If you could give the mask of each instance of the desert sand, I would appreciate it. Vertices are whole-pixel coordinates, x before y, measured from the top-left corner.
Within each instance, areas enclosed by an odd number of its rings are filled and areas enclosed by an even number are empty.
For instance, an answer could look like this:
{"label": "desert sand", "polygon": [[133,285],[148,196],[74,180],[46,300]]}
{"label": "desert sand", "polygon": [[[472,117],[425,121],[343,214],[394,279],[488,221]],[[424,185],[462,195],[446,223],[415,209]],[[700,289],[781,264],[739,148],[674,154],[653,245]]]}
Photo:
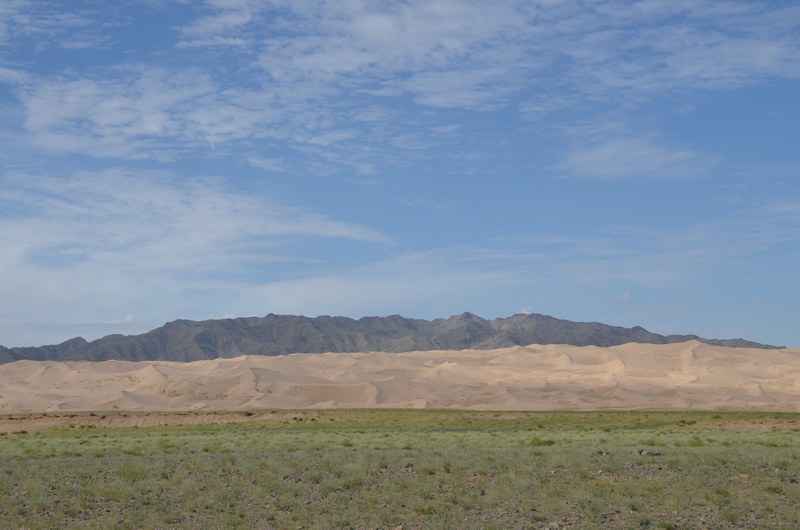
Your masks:
{"label": "desert sand", "polygon": [[275,357],[249,356],[188,363],[166,362],[47,362],[21,361],[0,365],[0,414],[31,412],[104,411],[215,411],[347,407],[441,408],[516,410],[580,410],[611,409],[800,411],[800,349],[768,350],[712,346],[693,341],[669,345],[629,344],[609,348],[556,345],[517,347],[493,350],[435,351],[400,353],[297,354]]}

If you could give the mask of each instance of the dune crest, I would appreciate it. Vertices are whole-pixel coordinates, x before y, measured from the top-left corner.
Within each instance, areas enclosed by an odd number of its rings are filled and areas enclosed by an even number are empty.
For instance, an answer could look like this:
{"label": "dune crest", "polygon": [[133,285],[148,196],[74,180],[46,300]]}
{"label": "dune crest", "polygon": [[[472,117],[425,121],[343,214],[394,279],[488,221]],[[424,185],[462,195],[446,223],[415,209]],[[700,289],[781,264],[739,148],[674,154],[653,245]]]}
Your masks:
{"label": "dune crest", "polygon": [[303,354],[272,357],[251,356],[184,363],[164,361],[131,362],[125,361],[83,362],[21,361],[0,365],[0,413],[69,411],[133,410],[150,411],[228,410],[275,408],[383,407],[416,408],[420,407],[529,410],[656,409],[755,410],[800,411],[800,349],[771,350],[721,347],[692,341],[668,345],[632,344],[605,348],[553,345],[484,350]]}

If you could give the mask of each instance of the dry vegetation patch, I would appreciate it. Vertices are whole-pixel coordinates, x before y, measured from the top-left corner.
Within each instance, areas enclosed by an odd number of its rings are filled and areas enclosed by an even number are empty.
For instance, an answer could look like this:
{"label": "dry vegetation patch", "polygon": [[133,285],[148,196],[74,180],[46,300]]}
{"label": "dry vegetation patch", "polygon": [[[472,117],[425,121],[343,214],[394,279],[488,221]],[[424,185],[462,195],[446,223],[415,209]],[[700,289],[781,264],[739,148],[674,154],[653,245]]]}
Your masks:
{"label": "dry vegetation patch", "polygon": [[398,528],[553,528],[576,527],[670,528],[792,528],[800,524],[796,508],[800,503],[800,439],[792,428],[736,430],[719,428],[720,424],[771,422],[786,426],[800,420],[795,414],[639,412],[541,413],[359,409],[351,410],[262,411],[249,413],[58,415],[55,427],[0,433],[0,526],[5,528],[98,527],[135,528]]}

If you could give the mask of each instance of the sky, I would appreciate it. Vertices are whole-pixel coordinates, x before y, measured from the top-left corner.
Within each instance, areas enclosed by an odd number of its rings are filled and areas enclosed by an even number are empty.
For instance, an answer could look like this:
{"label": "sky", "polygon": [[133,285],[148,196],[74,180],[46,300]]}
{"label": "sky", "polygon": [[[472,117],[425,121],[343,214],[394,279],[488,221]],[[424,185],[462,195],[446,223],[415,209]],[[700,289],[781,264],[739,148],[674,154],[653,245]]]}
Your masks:
{"label": "sky", "polygon": [[740,338],[800,348],[800,4],[794,1],[680,0],[659,1],[447,0],[366,1],[200,0],[1,0],[0,5],[0,343],[8,347],[58,343],[69,338],[141,333],[178,318],[197,320],[282,314],[441,318],[468,311],[489,319],[523,312],[714,338]]}

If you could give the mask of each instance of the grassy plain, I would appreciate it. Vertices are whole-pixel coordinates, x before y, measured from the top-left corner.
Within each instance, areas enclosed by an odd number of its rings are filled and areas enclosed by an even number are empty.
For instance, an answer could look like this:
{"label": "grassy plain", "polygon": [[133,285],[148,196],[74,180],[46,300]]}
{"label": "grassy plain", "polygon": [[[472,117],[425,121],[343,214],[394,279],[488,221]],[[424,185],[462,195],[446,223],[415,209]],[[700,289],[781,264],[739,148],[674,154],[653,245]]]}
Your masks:
{"label": "grassy plain", "polygon": [[65,416],[61,427],[0,434],[0,528],[398,528],[558,528],[562,527],[669,528],[797,528],[800,524],[800,414],[707,412],[574,412],[570,413],[374,410],[279,411],[266,419],[224,424],[130,428],[93,426],[85,416]]}

